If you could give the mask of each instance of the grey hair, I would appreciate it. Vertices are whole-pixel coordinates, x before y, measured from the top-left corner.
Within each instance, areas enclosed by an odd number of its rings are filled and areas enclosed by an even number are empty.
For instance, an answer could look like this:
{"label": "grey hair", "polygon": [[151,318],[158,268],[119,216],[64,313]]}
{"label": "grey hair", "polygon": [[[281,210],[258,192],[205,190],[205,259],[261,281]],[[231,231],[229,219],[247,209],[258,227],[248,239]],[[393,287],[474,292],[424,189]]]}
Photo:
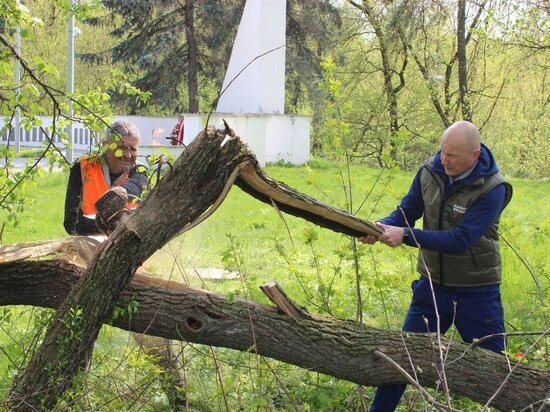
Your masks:
{"label": "grey hair", "polygon": [[102,141],[105,143],[112,142],[114,137],[117,136],[123,137],[127,136],[131,136],[136,137],[141,140],[139,129],[134,124],[127,121],[122,120],[118,120],[113,122],[111,126],[107,128],[105,139]]}

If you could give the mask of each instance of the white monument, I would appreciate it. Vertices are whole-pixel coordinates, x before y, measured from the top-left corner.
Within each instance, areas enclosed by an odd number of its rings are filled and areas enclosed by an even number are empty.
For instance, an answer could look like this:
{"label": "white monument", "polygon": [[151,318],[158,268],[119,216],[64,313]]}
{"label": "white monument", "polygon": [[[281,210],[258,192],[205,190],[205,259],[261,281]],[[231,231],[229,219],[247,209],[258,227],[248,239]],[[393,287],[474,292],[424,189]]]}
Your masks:
{"label": "white monument", "polygon": [[217,112],[227,113],[268,114],[284,114],[284,106],[285,72],[286,16],[286,0],[247,0],[232,51],[231,58],[225,76],[222,89],[222,95],[218,101]]}
{"label": "white monument", "polygon": [[246,141],[255,153],[260,163],[275,162],[281,160],[297,164],[305,163],[309,158],[309,117],[284,115],[285,88],[286,0],[247,0],[233,47],[231,57],[224,81],[216,112],[212,117],[213,122],[220,122],[223,117],[236,133]]}

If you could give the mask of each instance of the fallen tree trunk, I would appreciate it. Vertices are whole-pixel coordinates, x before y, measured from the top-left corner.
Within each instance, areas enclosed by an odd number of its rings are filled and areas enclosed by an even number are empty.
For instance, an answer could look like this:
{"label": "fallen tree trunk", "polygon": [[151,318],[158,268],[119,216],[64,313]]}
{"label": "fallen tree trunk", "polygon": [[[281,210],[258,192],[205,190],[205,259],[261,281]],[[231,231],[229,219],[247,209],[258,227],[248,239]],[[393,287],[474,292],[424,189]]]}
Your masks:
{"label": "fallen tree trunk", "polygon": [[[404,376],[390,364],[376,354],[380,352],[394,360],[423,386],[436,388],[441,368],[436,336],[423,334],[406,334],[384,331],[347,321],[313,316],[295,305],[285,304],[286,297],[270,291],[273,301],[283,301],[279,305],[286,313],[269,306],[237,300],[229,301],[222,296],[149,276],[139,269],[132,281],[123,291],[116,304],[124,308],[130,299],[139,302],[139,311],[129,319],[117,319],[113,324],[119,328],[155,336],[253,352],[305,368],[368,386],[406,382]],[[0,305],[21,304],[55,308],[62,304],[92,258],[90,247],[98,248],[87,238],[70,238],[59,241],[0,247]],[[550,372],[519,364],[494,353],[441,338],[448,352],[444,368],[451,392],[485,403],[501,387],[491,405],[503,410],[520,410],[530,405],[540,407],[550,391]]]}

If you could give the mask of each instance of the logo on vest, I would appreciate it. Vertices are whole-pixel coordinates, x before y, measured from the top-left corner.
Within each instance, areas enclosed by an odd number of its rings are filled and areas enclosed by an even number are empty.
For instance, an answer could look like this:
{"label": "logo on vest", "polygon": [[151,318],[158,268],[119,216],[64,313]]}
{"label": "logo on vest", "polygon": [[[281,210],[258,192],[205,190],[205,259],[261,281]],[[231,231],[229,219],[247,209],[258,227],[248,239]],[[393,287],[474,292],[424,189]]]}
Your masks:
{"label": "logo on vest", "polygon": [[454,205],[453,206],[453,212],[460,213],[460,214],[464,214],[467,210],[468,209],[464,207],[456,204]]}

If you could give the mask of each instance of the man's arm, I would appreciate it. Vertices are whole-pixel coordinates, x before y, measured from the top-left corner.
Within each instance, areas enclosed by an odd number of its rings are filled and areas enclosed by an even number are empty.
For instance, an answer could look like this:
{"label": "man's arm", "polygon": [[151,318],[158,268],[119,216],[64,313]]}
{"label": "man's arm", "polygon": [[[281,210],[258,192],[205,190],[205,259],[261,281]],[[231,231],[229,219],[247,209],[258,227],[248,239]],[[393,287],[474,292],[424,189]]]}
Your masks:
{"label": "man's arm", "polygon": [[402,199],[398,207],[389,215],[378,221],[385,225],[402,227],[406,227],[408,226],[413,227],[418,219],[421,218],[424,212],[424,205],[423,201],[420,180],[420,176],[422,171],[422,167],[417,173],[406,195]]}
{"label": "man's arm", "polygon": [[146,173],[140,170],[145,170],[145,166],[137,165],[132,170],[129,175],[128,179],[120,186],[127,190],[126,191],[128,195],[136,197],[140,197],[144,189],[148,183],[148,179]]}
{"label": "man's arm", "polygon": [[449,230],[442,231],[432,230],[411,229],[411,234],[406,242],[407,245],[414,246],[418,243],[419,246],[425,249],[438,252],[459,254],[464,252],[479,240],[489,229],[501,212],[504,204],[505,194],[505,185],[501,184],[479,198],[465,213],[459,225]]}
{"label": "man's arm", "polygon": [[[416,220],[422,216],[424,207],[421,195],[420,180],[420,170],[416,176],[407,194],[403,199],[400,205],[403,212],[398,208],[387,217],[380,220],[378,225],[384,230],[384,234],[379,237],[379,241],[389,246],[394,247],[404,244],[411,246],[419,246],[425,249],[438,252],[459,254],[464,252],[474,244],[485,234],[501,212],[504,204],[505,192],[505,186],[501,184],[479,198],[465,213],[459,225],[452,229],[443,231],[435,230],[425,230],[413,228]],[[367,237],[359,239],[365,243],[374,243],[377,239]]]}

